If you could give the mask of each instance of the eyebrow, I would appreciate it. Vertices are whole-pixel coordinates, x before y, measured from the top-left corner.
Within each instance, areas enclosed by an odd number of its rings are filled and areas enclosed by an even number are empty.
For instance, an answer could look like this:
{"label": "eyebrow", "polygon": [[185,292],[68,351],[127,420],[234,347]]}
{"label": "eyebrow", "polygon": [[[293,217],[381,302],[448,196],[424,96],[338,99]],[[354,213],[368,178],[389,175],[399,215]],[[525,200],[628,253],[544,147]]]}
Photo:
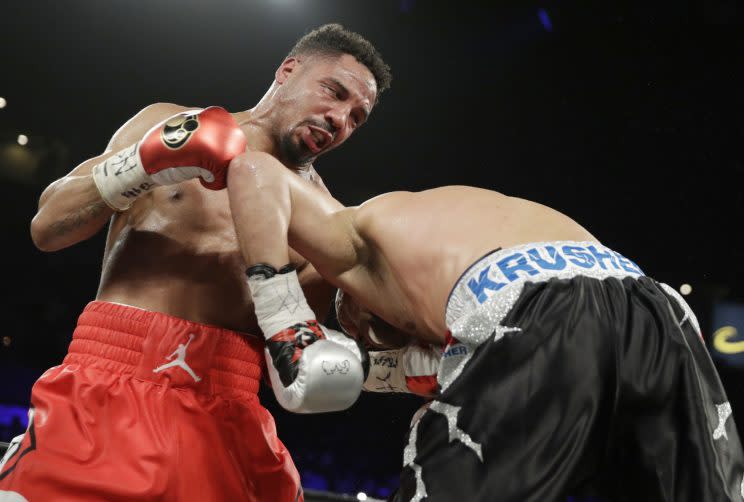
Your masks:
{"label": "eyebrow", "polygon": [[[341,89],[341,91],[348,95],[352,94],[347,87],[334,77],[328,77],[329,81],[330,81]],[[368,119],[370,113],[365,107],[361,107],[362,112],[364,121]]]}

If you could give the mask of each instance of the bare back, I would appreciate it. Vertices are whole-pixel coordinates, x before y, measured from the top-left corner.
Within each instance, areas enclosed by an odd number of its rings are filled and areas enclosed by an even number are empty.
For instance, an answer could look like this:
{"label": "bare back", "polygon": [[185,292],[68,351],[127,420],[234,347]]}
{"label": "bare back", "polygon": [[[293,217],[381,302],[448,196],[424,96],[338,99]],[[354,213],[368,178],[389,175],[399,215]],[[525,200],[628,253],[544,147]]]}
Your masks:
{"label": "bare back", "polygon": [[442,342],[446,331],[445,318],[446,303],[451,290],[463,272],[479,258],[493,250],[531,242],[564,240],[597,241],[592,235],[570,218],[546,206],[483,189],[464,186],[449,186],[415,193],[394,192],[371,199],[357,209],[353,225],[372,251],[367,266],[378,287],[372,295],[356,290],[354,295],[368,308],[395,326],[433,344]]}

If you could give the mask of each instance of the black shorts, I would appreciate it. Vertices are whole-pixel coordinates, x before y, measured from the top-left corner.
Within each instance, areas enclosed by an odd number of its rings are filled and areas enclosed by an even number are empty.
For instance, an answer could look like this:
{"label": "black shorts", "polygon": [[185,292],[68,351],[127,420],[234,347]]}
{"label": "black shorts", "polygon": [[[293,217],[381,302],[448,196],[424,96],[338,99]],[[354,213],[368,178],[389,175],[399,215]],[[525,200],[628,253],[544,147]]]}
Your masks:
{"label": "black shorts", "polygon": [[490,327],[487,337],[476,343],[455,330],[443,357],[443,392],[412,429],[396,501],[498,502],[565,501],[569,495],[597,495],[608,501],[718,502],[744,499],[744,457],[727,398],[688,305],[670,289],[643,275],[551,277],[533,282],[527,273],[518,293],[509,299],[498,324]]}

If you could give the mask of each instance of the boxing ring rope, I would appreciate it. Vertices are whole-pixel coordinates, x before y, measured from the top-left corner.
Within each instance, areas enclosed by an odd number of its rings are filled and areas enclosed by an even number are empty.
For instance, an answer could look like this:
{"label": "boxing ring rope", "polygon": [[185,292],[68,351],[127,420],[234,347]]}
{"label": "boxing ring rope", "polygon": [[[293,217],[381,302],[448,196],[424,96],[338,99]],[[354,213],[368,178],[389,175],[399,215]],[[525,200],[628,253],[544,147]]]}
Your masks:
{"label": "boxing ring rope", "polygon": [[10,446],[9,443],[4,442],[0,442],[0,455],[2,455],[9,447]]}

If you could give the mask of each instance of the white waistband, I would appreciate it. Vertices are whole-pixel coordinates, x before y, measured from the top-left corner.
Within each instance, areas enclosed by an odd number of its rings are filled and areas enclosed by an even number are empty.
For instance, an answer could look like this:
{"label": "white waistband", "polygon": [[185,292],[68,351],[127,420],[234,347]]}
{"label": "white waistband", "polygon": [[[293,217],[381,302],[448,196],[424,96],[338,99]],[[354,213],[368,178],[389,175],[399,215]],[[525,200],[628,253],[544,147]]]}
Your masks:
{"label": "white waistband", "polygon": [[446,315],[447,326],[451,328],[456,321],[466,316],[491,299],[495,300],[502,296],[511,296],[518,291],[525,282],[541,282],[553,278],[569,278],[581,275],[601,279],[609,277],[637,277],[645,275],[634,262],[596,242],[557,241],[525,244],[509,248],[497,250],[485,256],[469,267],[463,274],[454,287],[447,302]]}

